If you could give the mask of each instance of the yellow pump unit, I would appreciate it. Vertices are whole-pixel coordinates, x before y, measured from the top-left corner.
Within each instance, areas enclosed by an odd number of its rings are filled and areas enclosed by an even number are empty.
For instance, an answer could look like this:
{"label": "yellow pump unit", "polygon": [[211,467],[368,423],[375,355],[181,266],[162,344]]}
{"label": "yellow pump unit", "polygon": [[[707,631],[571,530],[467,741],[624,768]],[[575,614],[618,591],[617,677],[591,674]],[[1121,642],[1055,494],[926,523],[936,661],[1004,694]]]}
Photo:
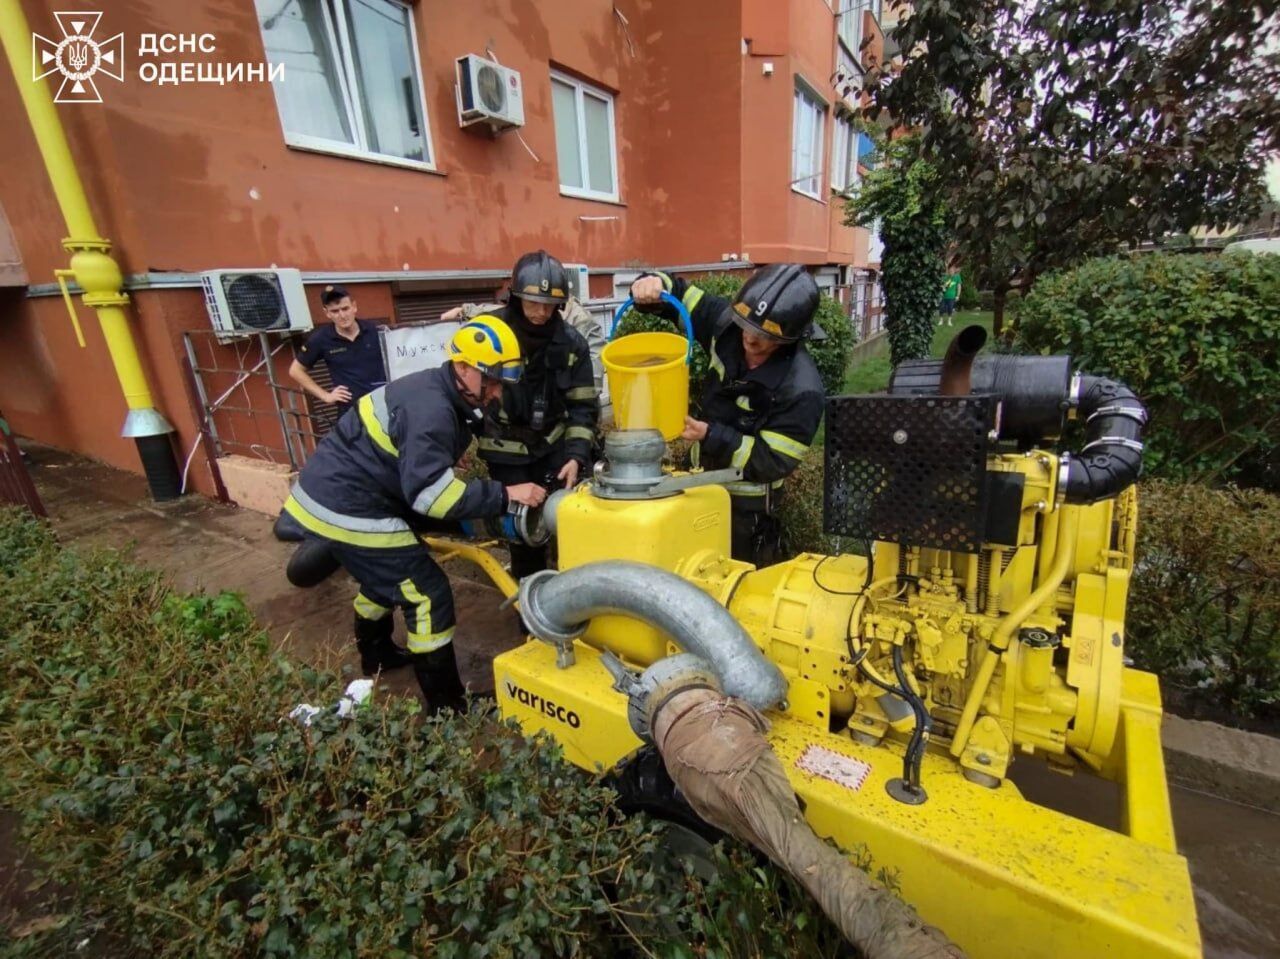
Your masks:
{"label": "yellow pump unit", "polygon": [[[709,649],[725,609],[749,641],[759,683],[725,691],[765,702],[770,738],[813,828],[845,849],[865,846],[877,864],[897,871],[903,897],[974,957],[1198,957],[1200,946],[1187,863],[1176,853],[1159,736],[1161,710],[1156,678],[1124,665],[1124,610],[1133,562],[1142,407],[1120,383],[1072,374],[1067,357],[973,357],[982,338],[965,330],[945,362],[900,365],[888,395],[832,398],[827,408],[825,526],[854,544],[849,554],[805,555],[761,570],[730,558],[730,501],[719,476],[661,474],[661,437],[615,432],[593,480],[557,497],[546,512],[559,544],[560,569],[521,582],[521,609],[536,638],[493,661],[499,708],[529,732],[554,736],[570,760],[586,770],[612,771],[644,746],[617,681],[620,669],[642,670],[678,652]],[[1034,804],[1006,777],[1012,763],[1039,759],[1064,772],[1100,776],[1121,786],[1123,832],[1115,832]],[[1043,448],[1073,408],[1085,422],[1085,444],[1077,455]],[[732,673],[744,649],[712,650],[721,673]]]}

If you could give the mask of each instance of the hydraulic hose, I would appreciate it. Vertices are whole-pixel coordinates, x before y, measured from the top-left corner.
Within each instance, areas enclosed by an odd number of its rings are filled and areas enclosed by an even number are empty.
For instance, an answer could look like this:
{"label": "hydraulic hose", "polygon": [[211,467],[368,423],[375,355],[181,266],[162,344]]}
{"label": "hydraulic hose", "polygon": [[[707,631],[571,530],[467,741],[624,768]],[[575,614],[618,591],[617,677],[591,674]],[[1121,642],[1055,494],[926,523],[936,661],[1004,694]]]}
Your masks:
{"label": "hydraulic hose", "polygon": [[1144,406],[1130,389],[1122,383],[1104,377],[1080,376],[1078,414],[1086,423],[1086,441],[1077,455],[1063,454],[1059,469],[1059,497],[1066,503],[1090,504],[1113,497],[1135,482],[1141,473],[1143,444],[1141,440],[1143,429],[1148,417]]}
{"label": "hydraulic hose", "polygon": [[735,618],[712,597],[684,579],[658,567],[631,561],[611,561],[586,564],[563,572],[544,571],[525,578],[520,585],[520,606],[525,620],[534,635],[562,646],[569,644],[594,616],[618,614],[636,618],[668,634],[681,648],[703,659],[728,695],[743,699],[757,709],[767,709],[779,703],[787,692],[787,682],[778,668],[767,660]]}
{"label": "hydraulic hose", "polygon": [[904,670],[902,646],[895,646],[892,653],[892,664],[904,696],[915,714],[915,725],[906,751],[904,763],[904,778],[908,790],[917,794],[921,792],[921,768],[924,751],[932,728],[932,722],[921,698],[912,690]]}

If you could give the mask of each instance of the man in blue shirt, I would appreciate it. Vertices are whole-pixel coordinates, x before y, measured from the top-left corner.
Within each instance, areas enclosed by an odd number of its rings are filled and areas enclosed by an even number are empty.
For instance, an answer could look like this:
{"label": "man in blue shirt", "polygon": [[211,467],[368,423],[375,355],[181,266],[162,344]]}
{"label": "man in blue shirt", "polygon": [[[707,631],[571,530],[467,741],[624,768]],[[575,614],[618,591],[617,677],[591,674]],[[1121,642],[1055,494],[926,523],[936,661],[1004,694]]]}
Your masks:
{"label": "man in blue shirt", "polygon": [[[308,393],[322,402],[336,405],[339,416],[344,413],[361,397],[387,382],[378,331],[382,325],[372,321],[357,319],[357,304],[344,287],[328,285],[320,296],[325,315],[333,324],[316,328],[301,347],[289,370],[289,375]],[[325,390],[307,372],[321,359],[325,359],[333,385],[333,390]]]}

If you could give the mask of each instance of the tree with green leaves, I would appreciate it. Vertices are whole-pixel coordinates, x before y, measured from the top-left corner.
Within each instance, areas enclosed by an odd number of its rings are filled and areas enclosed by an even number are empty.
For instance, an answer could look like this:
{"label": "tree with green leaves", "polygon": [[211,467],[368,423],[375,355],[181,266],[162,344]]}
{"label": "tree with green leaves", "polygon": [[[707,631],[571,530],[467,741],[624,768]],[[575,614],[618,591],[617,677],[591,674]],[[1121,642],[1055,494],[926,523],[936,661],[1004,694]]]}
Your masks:
{"label": "tree with green leaves", "polygon": [[910,136],[883,143],[879,149],[875,168],[867,173],[857,194],[846,205],[846,224],[874,228],[878,224],[883,247],[881,267],[886,310],[886,323],[892,364],[928,355],[946,268],[944,257],[948,237],[943,208],[939,200],[938,170],[921,155],[920,137]]}
{"label": "tree with green leaves", "polygon": [[1280,16],[1274,2],[1188,0],[916,0],[891,34],[905,61],[871,70],[867,80],[870,118],[887,110],[895,122],[921,131],[922,154],[939,172],[930,189],[946,209],[962,261],[978,269],[978,282],[994,292],[997,333],[1009,290],[1028,291],[1040,274],[1130,245],[1201,227],[1221,227],[1253,217],[1265,198],[1263,167],[1268,153],[1280,147]]}

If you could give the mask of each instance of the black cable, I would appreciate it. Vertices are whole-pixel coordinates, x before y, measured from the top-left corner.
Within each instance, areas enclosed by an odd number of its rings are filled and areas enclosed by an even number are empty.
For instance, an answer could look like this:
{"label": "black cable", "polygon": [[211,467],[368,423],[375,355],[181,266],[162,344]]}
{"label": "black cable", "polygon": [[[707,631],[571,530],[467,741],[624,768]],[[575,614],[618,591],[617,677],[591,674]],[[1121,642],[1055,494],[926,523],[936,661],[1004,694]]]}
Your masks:
{"label": "black cable", "polygon": [[[859,672],[872,684],[889,694],[901,697],[902,695],[900,690],[883,682],[873,675],[866,667],[863,661],[865,657],[865,651],[863,656],[858,657],[855,664]],[[911,767],[910,750],[904,757],[903,773],[902,778],[904,782],[910,783]]]}
{"label": "black cable", "polygon": [[905,693],[905,698],[912,709],[916,720],[911,739],[908,743],[905,768],[910,774],[904,777],[910,790],[920,791],[921,768],[927,736],[932,731],[932,722],[921,698],[912,691],[906,677],[903,663],[902,646],[894,646],[892,660],[895,674]]}
{"label": "black cable", "polygon": [[837,554],[828,555],[823,557],[814,568],[812,574],[815,584],[824,591],[832,595],[861,597],[871,585],[874,568],[871,552],[871,541],[867,539],[862,541],[866,548],[866,577],[862,589],[858,591],[852,591],[833,589],[822,584],[818,574],[823,565],[833,559],[837,558]]}
{"label": "black cable", "polygon": [[858,596],[851,608],[845,637],[851,663],[868,681],[881,690],[904,700],[912,710],[915,723],[904,757],[902,780],[913,793],[921,790],[921,768],[926,737],[932,731],[932,723],[923,702],[911,689],[905,675],[901,646],[895,646],[892,655],[893,665],[900,687],[891,686],[874,676],[864,662],[870,648],[864,646],[861,655],[855,653],[852,640],[854,626],[853,615],[858,606],[858,600],[865,596],[872,583],[873,569],[870,540],[865,540],[867,551],[866,577],[862,589],[857,593],[832,590],[818,582],[817,574],[822,564],[832,557],[825,557],[815,567],[813,573],[815,583],[826,592],[838,595],[854,595]]}

